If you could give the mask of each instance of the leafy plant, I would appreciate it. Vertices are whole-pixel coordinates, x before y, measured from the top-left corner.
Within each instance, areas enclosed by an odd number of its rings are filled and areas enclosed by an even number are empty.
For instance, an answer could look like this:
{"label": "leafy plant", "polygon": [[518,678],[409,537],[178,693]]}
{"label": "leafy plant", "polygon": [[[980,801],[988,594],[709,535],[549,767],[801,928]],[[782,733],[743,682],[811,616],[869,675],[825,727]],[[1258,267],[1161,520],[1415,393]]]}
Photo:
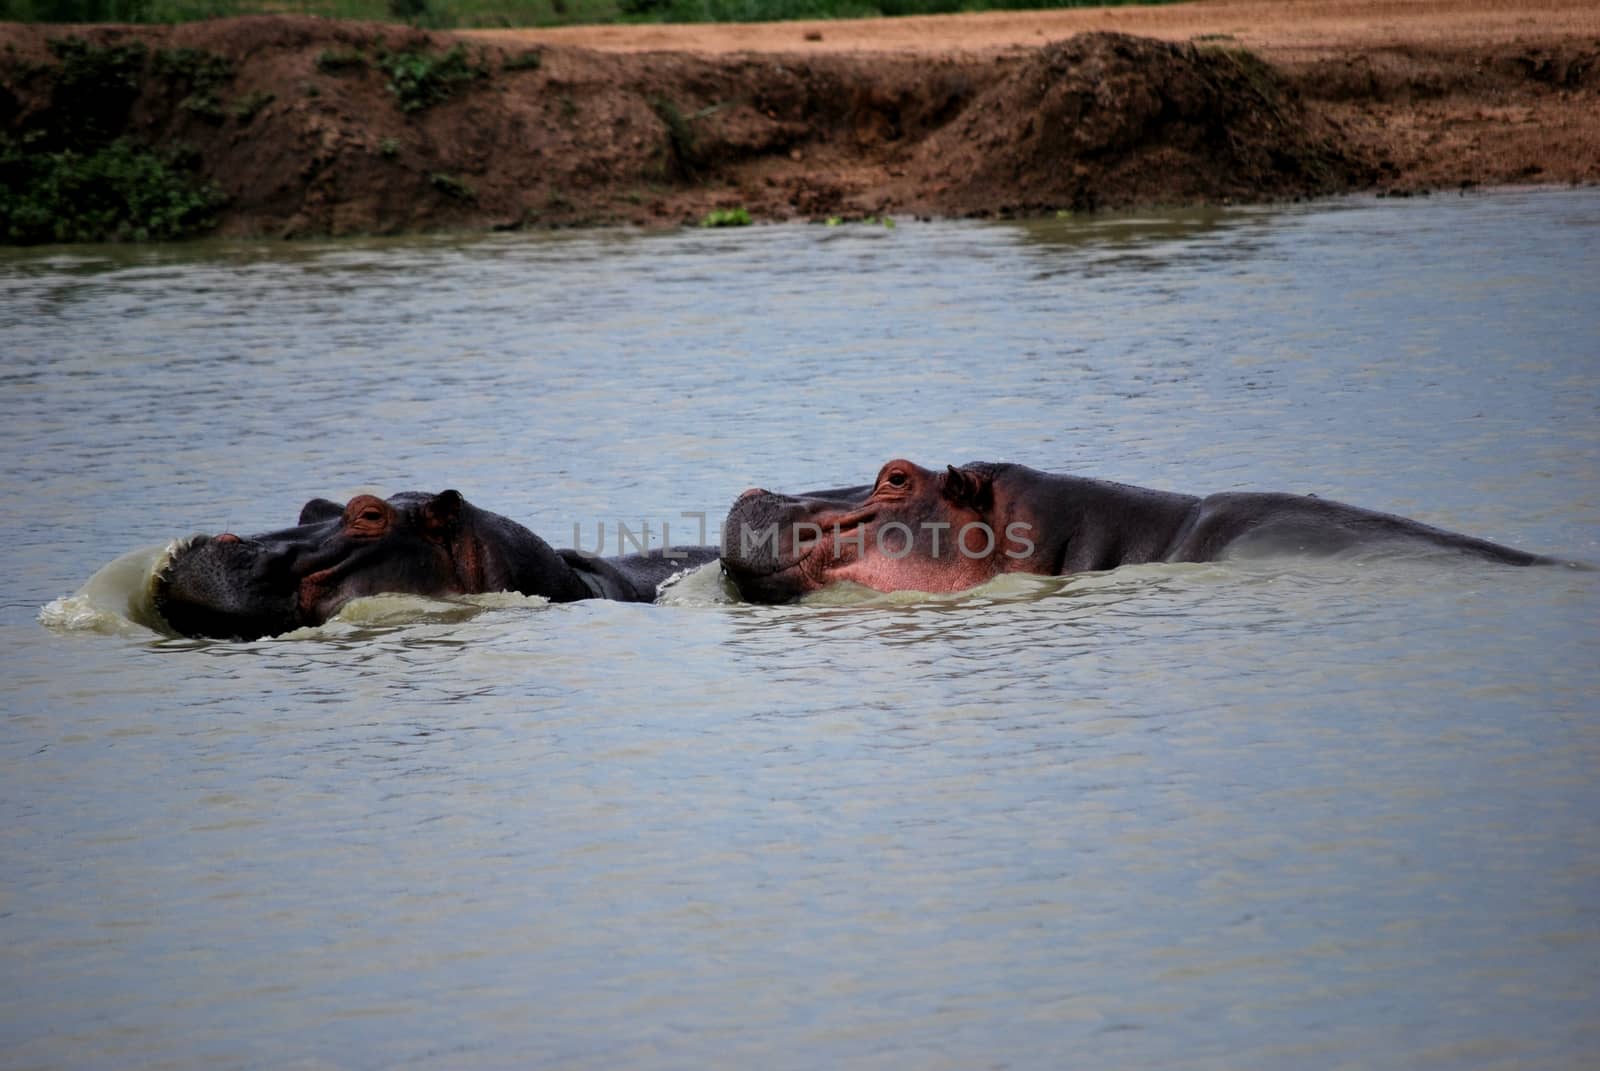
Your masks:
{"label": "leafy plant", "polygon": [[[47,45],[59,64],[42,72],[53,76],[50,107],[41,126],[20,137],[0,133],[0,241],[7,243],[164,239],[182,237],[210,226],[222,198],[218,191],[195,180],[193,154],[180,151],[159,152],[122,133],[151,59],[143,43],[97,46],[77,37],[50,40]],[[233,73],[226,60],[189,49],[157,54],[153,73],[197,92],[212,92]]]}
{"label": "leafy plant", "polygon": [[380,52],[376,64],[389,76],[389,87],[403,112],[415,112],[448,100],[459,84],[487,77],[487,70],[468,61],[465,45],[458,43],[447,52],[436,56],[415,52]]}
{"label": "leafy plant", "polygon": [[859,223],[874,226],[881,226],[890,230],[895,229],[896,224],[893,218],[889,216],[865,216],[858,219],[852,219],[837,215],[833,215],[825,218],[823,222],[828,227],[836,227],[852,223]]}
{"label": "leafy plant", "polygon": [[746,208],[740,207],[731,209],[717,209],[710,212],[700,220],[700,226],[704,228],[738,227],[751,225],[752,219]]}
{"label": "leafy plant", "polygon": [[116,136],[124,126],[133,102],[137,96],[148,55],[146,47],[138,41],[126,45],[94,46],[83,39],[76,36],[49,40],[46,46],[60,63],[52,90],[52,113],[56,118],[57,147],[102,143]]}
{"label": "leafy plant", "polygon": [[152,74],[172,82],[181,83],[197,89],[216,89],[232,80],[234,73],[232,61],[227,57],[200,49],[183,47],[159,50],[155,55],[152,67]]}
{"label": "leafy plant", "polygon": [[152,73],[178,89],[188,91],[178,106],[213,122],[219,122],[225,117],[217,92],[235,77],[233,65],[227,57],[192,48],[182,48],[157,51],[152,64]]}
{"label": "leafy plant", "polygon": [[276,99],[274,93],[263,91],[257,91],[245,95],[235,100],[228,110],[231,115],[242,124],[247,124],[253,121],[257,114]]}
{"label": "leafy plant", "polygon": [[9,244],[182,238],[210,226],[223,198],[214,188],[196,183],[177,154],[160,154],[125,137],[89,152],[71,150],[36,152],[26,143],[7,137],[0,140],[0,239]]}

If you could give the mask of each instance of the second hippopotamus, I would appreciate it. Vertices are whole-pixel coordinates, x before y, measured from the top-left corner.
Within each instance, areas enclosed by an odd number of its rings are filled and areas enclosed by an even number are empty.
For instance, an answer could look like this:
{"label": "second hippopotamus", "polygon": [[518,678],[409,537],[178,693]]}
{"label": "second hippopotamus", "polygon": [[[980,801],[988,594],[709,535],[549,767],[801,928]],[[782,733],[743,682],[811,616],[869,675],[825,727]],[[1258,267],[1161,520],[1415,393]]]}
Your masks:
{"label": "second hippopotamus", "polygon": [[726,573],[747,600],[770,603],[787,601],[838,581],[852,581],[877,590],[959,591],[1006,573],[1057,575],[1148,562],[1198,562],[1255,552],[1329,553],[1383,543],[1457,552],[1509,565],[1553,564],[1555,560],[1401,517],[1311,496],[1233,491],[1201,497],[1036,470],[1019,464],[975,462],[935,472],[899,458],[882,467],[873,483],[791,496],[753,488],[736,500],[724,524],[722,562]]}

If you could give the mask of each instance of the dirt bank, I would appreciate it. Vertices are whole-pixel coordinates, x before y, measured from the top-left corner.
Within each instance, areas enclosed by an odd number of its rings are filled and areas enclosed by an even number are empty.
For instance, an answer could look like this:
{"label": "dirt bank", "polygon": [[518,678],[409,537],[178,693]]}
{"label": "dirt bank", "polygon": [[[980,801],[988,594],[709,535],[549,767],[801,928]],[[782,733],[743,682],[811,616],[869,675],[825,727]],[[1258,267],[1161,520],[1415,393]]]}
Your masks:
{"label": "dirt bank", "polygon": [[[0,127],[40,144],[75,119],[49,39],[76,33],[98,46],[143,42],[146,54],[117,86],[127,101],[107,122],[151,145],[188,148],[201,176],[227,195],[218,222],[222,234],[300,235],[619,222],[693,222],[714,208],[745,208],[758,220],[880,214],[981,215],[1203,201],[1278,199],[1364,189],[1409,190],[1480,184],[1600,181],[1600,16],[1588,0],[1544,3],[1233,3],[741,27],[609,27],[451,35],[296,17],[249,18],[171,27],[0,27]],[[203,57],[223,57],[204,86],[196,71]],[[434,60],[461,45],[453,66],[429,67]]]}

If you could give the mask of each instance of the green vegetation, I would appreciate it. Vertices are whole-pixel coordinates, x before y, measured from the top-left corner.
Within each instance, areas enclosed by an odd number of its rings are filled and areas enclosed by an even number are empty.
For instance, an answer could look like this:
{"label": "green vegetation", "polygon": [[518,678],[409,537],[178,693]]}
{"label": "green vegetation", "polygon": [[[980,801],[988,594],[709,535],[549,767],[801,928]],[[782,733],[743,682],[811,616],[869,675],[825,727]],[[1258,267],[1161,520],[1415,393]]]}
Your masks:
{"label": "green vegetation", "polygon": [[0,241],[9,244],[122,240],[158,240],[184,237],[212,225],[214,212],[223,199],[213,189],[196,185],[182,157],[157,153],[125,137],[90,151],[36,151],[27,141],[0,137]]}
{"label": "green vegetation", "polygon": [[461,83],[487,77],[487,70],[482,64],[474,65],[468,61],[465,46],[458,43],[447,52],[433,57],[424,53],[380,51],[375,62],[389,77],[389,87],[403,111],[408,113],[418,111],[447,100]]}
{"label": "green vegetation", "polygon": [[232,62],[225,57],[189,47],[157,51],[152,66],[152,74],[187,94],[178,106],[214,122],[221,122],[225,115],[217,92],[235,77]]}
{"label": "green vegetation", "polygon": [[147,57],[147,49],[139,41],[125,46],[93,47],[80,37],[49,40],[48,49],[60,62],[52,89],[51,110],[56,119],[48,147],[96,145],[110,140],[122,130],[139,88]]}
{"label": "green vegetation", "polygon": [[702,218],[699,225],[704,228],[741,227],[751,225],[752,219],[748,211],[742,207],[730,209],[718,209],[710,212]]}
{"label": "green vegetation", "polygon": [[[311,14],[329,18],[399,21],[433,28],[539,26],[619,22],[773,21],[782,19],[887,16],[1001,9],[1028,9],[1095,6],[1120,0],[299,0],[285,5],[281,0],[0,0],[0,20],[55,22],[136,22],[169,23],[246,14],[279,13]],[[1135,2],[1163,2],[1167,0],[1131,0]]]}
{"label": "green vegetation", "polygon": [[182,237],[210,226],[222,198],[216,190],[196,182],[192,153],[158,152],[125,133],[133,101],[138,97],[147,68],[175,92],[185,92],[184,108],[221,119],[215,88],[233,76],[227,60],[193,50],[161,51],[153,60],[142,44],[96,47],[78,37],[49,40],[48,47],[59,64],[35,73],[52,76],[50,106],[43,119],[26,131],[0,133],[0,242],[14,244],[46,242],[166,239]]}
{"label": "green vegetation", "polygon": [[264,91],[257,91],[245,95],[235,100],[228,110],[231,115],[242,124],[250,124],[259,112],[276,99],[275,94]]}

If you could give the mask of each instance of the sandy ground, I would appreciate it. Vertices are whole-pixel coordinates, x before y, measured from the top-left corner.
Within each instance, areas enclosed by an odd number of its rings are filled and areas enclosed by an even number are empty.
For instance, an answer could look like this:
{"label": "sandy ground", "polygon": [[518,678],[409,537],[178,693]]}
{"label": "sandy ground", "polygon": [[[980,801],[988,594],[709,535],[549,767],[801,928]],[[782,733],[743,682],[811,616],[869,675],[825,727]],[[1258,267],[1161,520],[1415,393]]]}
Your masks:
{"label": "sandy ground", "polygon": [[[75,125],[48,39],[70,33],[103,45],[142,41],[150,55],[180,47],[228,57],[233,72],[208,115],[194,109],[193,89],[148,61],[124,101],[107,111],[123,134],[188,153],[228,199],[219,221],[221,234],[285,236],[625,223],[665,226],[697,221],[714,209],[745,209],[756,220],[921,216],[999,216],[1154,205],[1280,200],[1361,191],[1391,195],[1514,183],[1600,183],[1600,2],[1593,0],[1223,0],[1162,6],[754,25],[614,26],[430,33],[382,25],[279,15],[162,27],[47,27],[0,24],[0,128],[47,149]],[[378,61],[387,50],[441,54],[466,41],[479,74],[423,109],[402,109]],[[331,52],[360,57],[333,70],[321,61]]]}
{"label": "sandy ground", "polygon": [[1113,31],[1170,41],[1223,40],[1253,50],[1272,62],[1301,61],[1360,51],[1411,46],[1438,49],[1482,48],[1509,45],[1550,46],[1578,42],[1600,46],[1600,2],[1593,0],[1202,0],[1196,3],[875,19],[752,24],[592,26],[533,30],[467,31],[468,35],[501,42],[556,44],[611,51],[786,52],[804,55],[863,51],[918,52],[983,52],[1033,46],[1084,32]]}

